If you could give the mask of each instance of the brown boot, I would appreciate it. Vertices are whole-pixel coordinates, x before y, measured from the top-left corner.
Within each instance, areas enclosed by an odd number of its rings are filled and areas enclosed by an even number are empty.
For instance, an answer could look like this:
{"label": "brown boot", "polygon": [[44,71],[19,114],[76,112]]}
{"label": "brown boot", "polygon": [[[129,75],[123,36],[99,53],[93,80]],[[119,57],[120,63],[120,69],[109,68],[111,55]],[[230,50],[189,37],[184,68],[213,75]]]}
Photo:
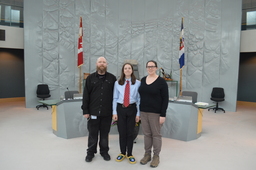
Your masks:
{"label": "brown boot", "polygon": [[144,165],[148,163],[150,160],[151,162],[151,154],[147,153],[145,153],[143,158],[140,160],[140,164]]}
{"label": "brown boot", "polygon": [[150,167],[154,168],[158,166],[160,162],[159,160],[159,156],[155,155],[153,157],[152,163],[151,161]]}

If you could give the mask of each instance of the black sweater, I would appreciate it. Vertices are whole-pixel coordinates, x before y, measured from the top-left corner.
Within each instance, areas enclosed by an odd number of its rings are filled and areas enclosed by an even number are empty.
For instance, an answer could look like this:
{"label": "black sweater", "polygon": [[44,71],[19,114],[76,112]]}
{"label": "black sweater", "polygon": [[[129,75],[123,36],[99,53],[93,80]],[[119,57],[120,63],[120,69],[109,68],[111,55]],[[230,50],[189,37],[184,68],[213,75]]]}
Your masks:
{"label": "black sweater", "polygon": [[113,74],[106,72],[105,76],[101,76],[96,72],[91,74],[87,77],[86,82],[83,93],[83,103],[82,107],[83,111],[83,114],[87,114],[99,116],[111,116],[112,114],[112,110],[113,92],[114,84],[116,80],[116,78]]}
{"label": "black sweater", "polygon": [[140,111],[147,112],[157,113],[160,114],[161,117],[165,117],[166,115],[166,111],[168,106],[169,98],[168,90],[168,86],[166,82],[163,78],[159,77],[152,83],[148,85],[146,83],[146,77],[143,77],[141,80],[141,85],[139,89],[139,93],[141,98],[140,103]]}

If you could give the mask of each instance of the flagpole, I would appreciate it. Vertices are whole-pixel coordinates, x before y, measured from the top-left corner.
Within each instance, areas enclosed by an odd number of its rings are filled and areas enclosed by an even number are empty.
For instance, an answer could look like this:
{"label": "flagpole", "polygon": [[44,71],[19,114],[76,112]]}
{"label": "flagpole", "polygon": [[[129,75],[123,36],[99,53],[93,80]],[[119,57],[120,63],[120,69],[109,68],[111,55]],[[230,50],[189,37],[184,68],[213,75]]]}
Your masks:
{"label": "flagpole", "polygon": [[82,74],[81,65],[79,68],[79,93],[82,93],[82,82],[81,84],[82,80],[81,82],[82,78]]}
{"label": "flagpole", "polygon": [[179,96],[182,96],[182,68],[180,68],[180,89]]}

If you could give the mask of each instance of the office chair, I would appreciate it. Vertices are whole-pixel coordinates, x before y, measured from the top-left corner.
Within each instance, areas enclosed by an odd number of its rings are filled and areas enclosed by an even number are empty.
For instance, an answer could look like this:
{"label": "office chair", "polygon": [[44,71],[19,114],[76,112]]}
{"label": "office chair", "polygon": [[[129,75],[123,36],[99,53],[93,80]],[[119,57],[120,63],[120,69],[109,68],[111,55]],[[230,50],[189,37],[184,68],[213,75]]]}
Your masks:
{"label": "office chair", "polygon": [[73,95],[76,94],[80,93],[77,91],[65,91],[64,95],[66,100],[73,99]]}
{"label": "office chair", "polygon": [[[36,90],[37,96],[37,97],[43,100],[45,100],[45,99],[50,97],[51,96],[50,93],[49,88],[47,84],[39,84],[37,87],[37,92]],[[42,105],[37,105],[36,107],[38,111],[40,107],[44,107],[47,108],[48,111],[48,106],[44,104],[40,104]]]}
{"label": "office chair", "polygon": [[196,103],[197,101],[197,96],[198,96],[197,92],[189,91],[182,91],[182,96],[191,96],[192,98],[192,103]]}
{"label": "office chair", "polygon": [[211,109],[213,109],[215,112],[215,114],[217,110],[221,110],[224,111],[225,114],[225,110],[224,109],[219,107],[218,104],[218,103],[223,101],[225,100],[224,98],[225,96],[224,89],[220,87],[215,87],[212,89],[211,98],[210,98],[211,100],[216,102],[216,107],[212,108],[209,108],[208,111]]}

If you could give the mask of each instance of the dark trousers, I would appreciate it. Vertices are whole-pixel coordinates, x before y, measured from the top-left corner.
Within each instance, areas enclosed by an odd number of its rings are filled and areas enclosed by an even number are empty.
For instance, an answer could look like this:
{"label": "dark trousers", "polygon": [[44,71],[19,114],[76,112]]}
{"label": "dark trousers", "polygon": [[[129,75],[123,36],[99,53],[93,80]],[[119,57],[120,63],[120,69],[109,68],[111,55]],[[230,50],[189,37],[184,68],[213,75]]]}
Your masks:
{"label": "dark trousers", "polygon": [[122,154],[126,155],[126,150],[127,152],[127,156],[131,156],[132,155],[133,143],[133,136],[135,125],[135,119],[137,111],[136,104],[130,106],[126,108],[123,108],[121,104],[118,104],[117,106],[117,110],[118,120],[117,124],[119,135],[119,139],[120,149]]}
{"label": "dark trousers", "polygon": [[108,153],[109,149],[109,135],[112,118],[112,116],[98,116],[97,119],[89,119],[87,123],[87,127],[89,132],[88,141],[88,146],[87,153],[88,155],[92,155],[95,153],[97,153],[97,151],[98,135],[100,138],[99,140],[100,154],[103,154]]}

